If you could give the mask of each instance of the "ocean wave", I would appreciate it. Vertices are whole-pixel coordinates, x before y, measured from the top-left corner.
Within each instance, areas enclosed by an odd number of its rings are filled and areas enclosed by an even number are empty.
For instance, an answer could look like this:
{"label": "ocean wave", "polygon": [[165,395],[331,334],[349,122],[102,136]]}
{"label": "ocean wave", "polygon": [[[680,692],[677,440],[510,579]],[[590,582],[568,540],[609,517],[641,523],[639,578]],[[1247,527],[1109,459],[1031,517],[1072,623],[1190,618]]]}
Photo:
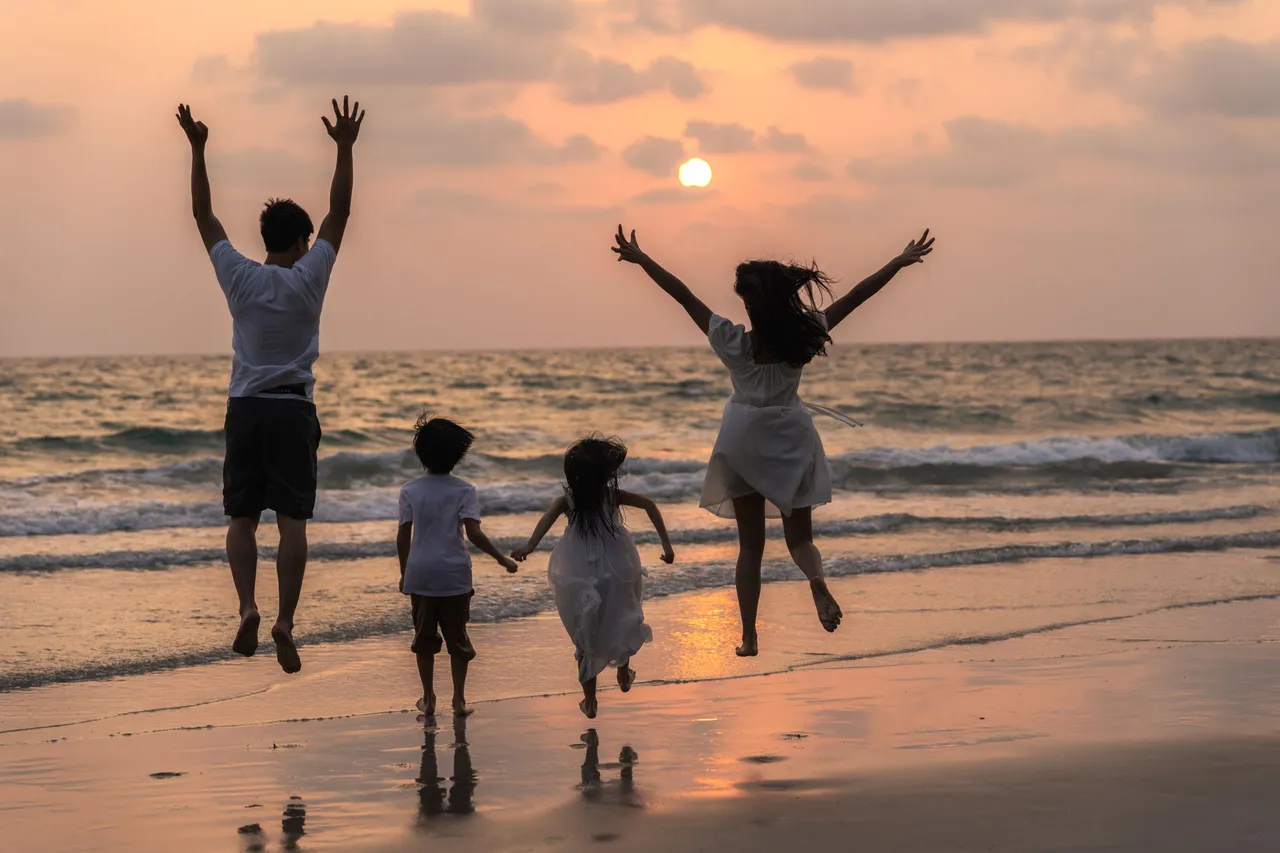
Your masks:
{"label": "ocean wave", "polygon": [[[1235,534],[1080,542],[1035,543],[937,552],[869,557],[839,557],[826,562],[827,576],[838,577],[1008,563],[1040,559],[1087,559],[1117,556],[1220,551],[1239,548],[1280,548],[1280,530]],[[229,649],[223,647],[154,658],[95,663],[83,666],[0,674],[0,692],[60,682],[91,680],[199,665],[235,657]],[[478,589],[471,608],[472,621],[493,623],[532,616],[555,609],[553,594],[543,578],[529,574]],[[646,585],[646,598],[655,598],[707,589],[733,586],[736,566],[730,561],[711,562],[653,569]],[[410,628],[407,608],[398,606],[383,613],[368,614],[350,622],[332,625],[298,635],[299,645],[342,642],[406,631]],[[799,572],[790,561],[772,560],[763,565],[762,580],[767,583],[798,580]]]}
{"label": "ocean wave", "polygon": [[[1008,517],[1000,516],[921,516],[908,513],[889,513],[813,524],[815,535],[820,538],[897,534],[922,529],[959,530],[1001,533],[1016,533],[1063,529],[1147,527],[1254,519],[1274,514],[1272,507],[1248,504],[1192,510],[1135,513]],[[59,554],[43,553],[18,554],[0,557],[0,572],[46,572],[81,569],[149,571],[226,562],[224,548],[207,548],[123,550]],[[395,557],[395,545],[390,537],[382,541],[312,542],[309,548],[310,561],[342,561]],[[730,525],[670,530],[671,541],[678,546],[736,542],[736,530]],[[660,542],[655,532],[645,529],[632,534],[637,544],[650,545]],[[524,543],[525,538],[494,537],[493,542],[507,552]],[[259,549],[262,560],[275,560],[276,548],[267,546]],[[540,550],[550,550],[559,539],[553,535],[545,538]],[[781,535],[780,525],[774,524],[770,532],[775,538]]]}

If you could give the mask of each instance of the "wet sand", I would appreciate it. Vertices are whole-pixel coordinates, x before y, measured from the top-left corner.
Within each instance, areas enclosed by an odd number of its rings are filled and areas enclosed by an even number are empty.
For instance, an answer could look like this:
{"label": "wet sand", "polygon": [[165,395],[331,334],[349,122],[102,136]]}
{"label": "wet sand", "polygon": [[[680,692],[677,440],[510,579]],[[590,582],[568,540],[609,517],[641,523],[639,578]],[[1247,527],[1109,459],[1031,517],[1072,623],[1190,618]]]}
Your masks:
{"label": "wet sand", "polygon": [[885,657],[829,662],[773,675],[730,674],[721,680],[638,685],[629,696],[603,692],[599,719],[586,722],[570,694],[483,701],[463,727],[444,714],[425,729],[412,712],[366,713],[323,719],[286,719],[295,708],[270,690],[253,698],[279,722],[209,722],[209,708],[167,711],[161,727],[117,717],[111,727],[51,729],[6,734],[0,771],[0,820],[12,849],[168,851],[285,850],[582,850],[601,844],[619,850],[829,849],[902,850],[1275,850],[1280,843],[1280,814],[1272,807],[1280,785],[1279,603],[1268,599],[1170,609],[1118,620],[1081,624],[980,645],[962,644]]}

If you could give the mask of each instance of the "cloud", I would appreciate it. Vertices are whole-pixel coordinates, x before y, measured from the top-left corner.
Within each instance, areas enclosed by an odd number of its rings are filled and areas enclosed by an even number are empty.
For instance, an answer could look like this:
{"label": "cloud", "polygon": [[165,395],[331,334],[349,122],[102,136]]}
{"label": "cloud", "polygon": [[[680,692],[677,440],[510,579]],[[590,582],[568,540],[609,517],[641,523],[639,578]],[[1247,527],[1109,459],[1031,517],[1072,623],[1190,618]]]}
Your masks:
{"label": "cloud", "polygon": [[425,84],[439,85],[484,82],[518,82],[545,79],[552,73],[563,47],[557,32],[524,31],[494,26],[482,19],[464,17],[440,11],[407,11],[398,13],[389,27],[321,22],[304,29],[266,31],[258,35],[254,57],[259,73],[270,79],[300,85]]}
{"label": "cloud", "polygon": [[542,32],[564,32],[572,29],[578,21],[577,9],[573,0],[472,0],[473,16],[494,28],[514,31],[519,33]]}
{"label": "cloud", "polygon": [[856,91],[853,74],[853,63],[847,59],[823,56],[795,63],[787,68],[798,84],[804,88],[818,90],[834,90],[851,94]]}
{"label": "cloud", "polygon": [[575,133],[558,145],[541,138],[524,122],[501,114],[477,116],[452,116],[435,114],[404,119],[393,114],[384,118],[378,134],[369,136],[370,149],[395,162],[428,166],[479,167],[521,162],[560,164],[586,162],[598,158],[604,149],[589,137]]}
{"label": "cloud", "polygon": [[1188,44],[1156,63],[1150,74],[1135,82],[1135,94],[1139,100],[1163,111],[1175,113],[1207,113],[1239,118],[1280,117],[1280,41],[1250,43],[1217,37]]}
{"label": "cloud", "polygon": [[209,169],[214,183],[259,187],[265,192],[289,194],[288,187],[307,181],[313,181],[321,178],[321,173],[294,154],[281,148],[254,147],[235,150],[222,150],[215,148],[209,152]]}
{"label": "cloud", "polygon": [[1121,166],[1130,174],[1140,169],[1181,177],[1248,178],[1262,174],[1280,174],[1280,142],[1271,135],[1242,133],[1225,122],[1143,122],[1127,125],[1097,125],[1071,126],[1051,131],[974,116],[964,116],[946,123],[947,148],[898,160],[856,159],[848,165],[847,174],[864,182],[881,185],[906,184],[997,189],[1028,183],[1072,163]]}
{"label": "cloud", "polygon": [[618,218],[621,211],[618,205],[598,206],[565,205],[561,206],[531,205],[505,197],[496,197],[484,193],[434,186],[416,191],[412,198],[414,205],[435,219],[452,220],[463,218],[493,219],[500,218],[528,219],[533,217],[541,221],[550,218],[566,220],[579,219],[593,220]]}
{"label": "cloud", "polygon": [[629,64],[609,58],[592,56],[582,51],[574,51],[565,58],[558,73],[563,100],[577,104],[594,104],[613,103],[664,88],[681,100],[691,100],[701,95],[706,89],[696,69],[689,63],[674,57],[663,57],[656,60],[645,70],[636,69]]}
{"label": "cloud", "polygon": [[715,190],[674,187],[668,187],[648,191],[632,198],[631,202],[637,204],[687,204],[706,200],[714,196]]}
{"label": "cloud", "polygon": [[694,120],[687,123],[684,136],[697,140],[701,152],[708,154],[731,154],[744,152],[754,148],[756,135],[754,131],[737,123],[717,123],[706,121]]}
{"label": "cloud", "polygon": [[24,98],[0,99],[0,139],[19,139],[48,137],[62,134],[71,128],[75,121],[76,115],[74,110],[68,107],[40,105]]}
{"label": "cloud", "polygon": [[764,141],[766,146],[776,153],[803,153],[811,150],[805,135],[798,133],[789,133],[781,131],[777,126],[771,126]]}
{"label": "cloud", "polygon": [[791,174],[794,179],[807,182],[825,182],[832,178],[833,174],[826,168],[814,163],[803,161],[793,167]]}
{"label": "cloud", "polygon": [[[1076,19],[1105,22],[1135,19],[1148,20],[1158,5],[1198,6],[1203,0],[980,0],[806,0],[682,0],[680,6],[685,27],[713,24],[779,40],[822,42],[848,41],[874,43],[893,39],[979,32],[990,25],[1002,22],[1044,22]],[[1218,5],[1235,4],[1244,0],[1209,0]]]}
{"label": "cloud", "polygon": [[672,176],[684,158],[684,146],[680,140],[648,136],[629,145],[622,152],[623,161],[632,168],[660,177]]}

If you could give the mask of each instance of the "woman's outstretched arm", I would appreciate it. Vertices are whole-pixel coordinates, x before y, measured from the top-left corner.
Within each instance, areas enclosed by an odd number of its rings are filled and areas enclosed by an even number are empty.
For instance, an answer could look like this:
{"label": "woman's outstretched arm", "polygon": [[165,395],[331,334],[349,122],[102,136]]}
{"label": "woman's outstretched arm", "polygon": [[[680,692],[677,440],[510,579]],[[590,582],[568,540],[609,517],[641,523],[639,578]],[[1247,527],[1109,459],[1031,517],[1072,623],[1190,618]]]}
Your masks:
{"label": "woman's outstretched arm", "polygon": [[644,510],[647,514],[658,535],[663,547],[662,560],[669,564],[674,563],[674,553],[662,515],[656,503],[649,498],[630,492],[619,490],[618,495],[618,504]]}
{"label": "woman's outstretched arm", "polygon": [[861,282],[845,295],[832,304],[825,312],[828,329],[833,329],[851,313],[887,285],[901,269],[924,261],[925,257],[931,253],[934,241],[927,228],[920,238],[909,243],[902,253],[881,269]]}
{"label": "woman's outstretched arm", "polygon": [[659,286],[682,306],[704,334],[708,332],[712,312],[683,282],[656,263],[639,247],[633,230],[628,241],[620,224],[615,237],[617,244],[612,250],[618,255],[618,260],[639,265]]}
{"label": "woman's outstretched arm", "polygon": [[561,496],[555,499],[547,511],[539,521],[533,533],[527,543],[512,552],[511,557],[518,562],[522,562],[536,549],[538,545],[558,519],[567,510],[567,500]]}

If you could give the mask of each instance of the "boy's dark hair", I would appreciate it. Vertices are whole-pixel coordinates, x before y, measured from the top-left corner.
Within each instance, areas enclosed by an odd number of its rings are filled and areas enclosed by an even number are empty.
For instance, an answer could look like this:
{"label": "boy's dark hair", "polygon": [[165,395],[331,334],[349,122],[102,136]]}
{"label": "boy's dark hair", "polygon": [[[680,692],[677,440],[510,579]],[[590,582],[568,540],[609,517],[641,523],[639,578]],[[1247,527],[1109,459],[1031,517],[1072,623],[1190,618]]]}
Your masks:
{"label": "boy's dark hair", "polygon": [[308,238],[314,231],[313,223],[306,211],[291,199],[278,199],[272,198],[267,201],[260,217],[260,230],[267,252],[284,252],[292,248],[299,239]]}
{"label": "boy's dark hair", "polygon": [[425,469],[431,474],[448,474],[462,461],[474,443],[475,437],[473,433],[454,422],[445,418],[432,417],[425,413],[416,421],[413,445],[414,451]]}
{"label": "boy's dark hair", "polygon": [[830,284],[832,280],[815,265],[784,264],[770,259],[741,263],[736,270],[735,291],[744,301],[754,331],[764,343],[771,347],[782,360],[796,367],[804,366],[817,356],[826,354],[826,345],[832,340],[816,315],[820,293],[831,297]]}
{"label": "boy's dark hair", "polygon": [[619,473],[627,457],[627,448],[619,438],[607,438],[593,434],[574,443],[566,452],[564,463],[567,493],[571,501],[566,514],[570,525],[584,534],[598,536],[617,534],[619,525],[618,483]]}

